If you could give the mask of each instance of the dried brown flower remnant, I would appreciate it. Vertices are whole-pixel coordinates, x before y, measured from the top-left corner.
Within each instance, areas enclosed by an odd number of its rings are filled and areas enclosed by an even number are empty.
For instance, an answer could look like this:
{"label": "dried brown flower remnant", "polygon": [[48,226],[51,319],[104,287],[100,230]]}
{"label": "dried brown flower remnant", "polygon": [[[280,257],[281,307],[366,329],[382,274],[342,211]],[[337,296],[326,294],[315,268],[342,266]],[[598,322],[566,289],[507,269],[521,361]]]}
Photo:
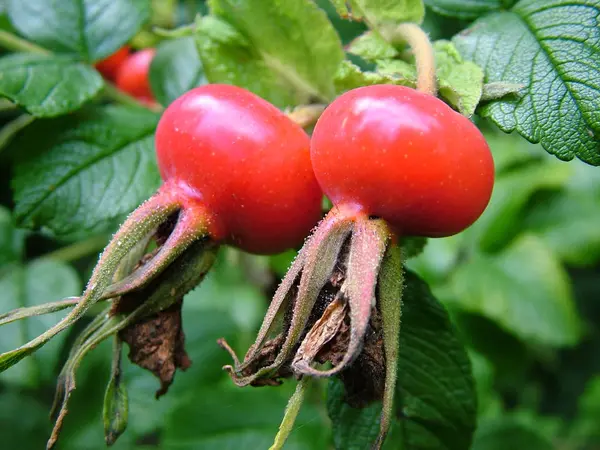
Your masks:
{"label": "dried brown flower remnant", "polygon": [[173,380],[177,368],[185,370],[192,364],[184,348],[185,337],[182,328],[182,319],[181,315],[182,299],[168,308],[142,320],[121,331],[118,336],[130,346],[129,359],[135,364],[150,371],[159,378],[161,385],[160,389],[156,392],[157,399],[166,393]]}

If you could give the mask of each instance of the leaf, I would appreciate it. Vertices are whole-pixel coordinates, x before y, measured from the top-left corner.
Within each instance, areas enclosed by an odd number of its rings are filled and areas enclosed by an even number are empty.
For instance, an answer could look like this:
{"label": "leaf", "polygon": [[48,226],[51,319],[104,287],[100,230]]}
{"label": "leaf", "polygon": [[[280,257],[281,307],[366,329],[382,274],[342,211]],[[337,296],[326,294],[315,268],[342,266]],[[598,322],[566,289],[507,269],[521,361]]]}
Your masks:
{"label": "leaf", "polygon": [[435,12],[442,15],[464,19],[472,19],[493,12],[501,10],[506,6],[507,0],[424,0],[425,4]]}
{"label": "leaf", "polygon": [[[357,73],[361,70],[345,61],[339,71],[336,80],[339,86],[356,86],[362,78],[366,85],[374,84],[371,80],[386,83],[400,84],[415,87],[417,75],[414,65],[400,59],[395,59],[399,53],[382,38],[371,31],[362,35],[350,44],[348,51],[368,61],[376,63],[376,73],[367,72]],[[440,95],[462,114],[469,116],[473,114],[481,98],[483,85],[483,73],[480,67],[472,62],[464,60],[452,43],[448,41],[441,40],[434,43],[434,47],[436,63],[436,75]]]}
{"label": "leaf", "polygon": [[248,42],[248,46],[236,45],[230,38],[226,44],[213,38],[205,28],[212,29],[216,25],[205,22],[205,17],[198,28],[197,39],[200,54],[209,82],[235,84],[248,89],[281,107],[306,103],[313,99],[321,101],[331,101],[335,95],[333,78],[344,55],[338,35],[325,14],[313,2],[306,0],[291,2],[280,0],[269,2],[254,0],[241,2],[232,0],[212,0],[210,4],[213,14],[232,25]]}
{"label": "leaf", "polygon": [[597,20],[600,4],[583,0],[521,0],[511,11],[495,13],[481,18],[469,28],[454,38],[454,43],[465,57],[472,60],[484,69],[486,82],[505,82],[526,85],[521,98],[505,98],[492,102],[481,108],[481,114],[490,119],[506,132],[517,131],[530,142],[540,142],[547,151],[563,160],[570,160],[576,157],[592,165],[600,165],[600,56],[600,31]]}
{"label": "leaf", "polygon": [[572,345],[578,342],[582,334],[582,323],[577,313],[569,280],[566,272],[549,248],[537,237],[525,234],[501,253],[490,256],[476,254],[456,270],[451,280],[452,301],[461,308],[469,312],[482,315],[496,322],[504,329],[527,342],[560,347]]}
{"label": "leaf", "polygon": [[75,61],[68,57],[56,55],[45,55],[16,53],[0,58],[0,95],[5,96],[17,104],[22,106],[31,114],[38,117],[49,117],[61,115],[78,109],[84,104],[96,96],[104,85],[102,78],[98,72],[88,65]]}
{"label": "leaf", "polygon": [[[290,393],[288,389],[277,388],[247,389],[236,389],[229,382],[215,386],[188,391],[186,401],[173,411],[167,419],[162,444],[166,448],[220,450],[232,450],[241,448],[254,449],[265,449],[270,447],[277,432]],[[311,405],[306,403],[300,412],[294,429],[286,444],[286,449],[295,450],[307,450],[327,447],[325,424],[319,418],[319,412]]]}
{"label": "leaf", "polygon": [[[25,234],[23,230],[16,229],[9,211],[0,205],[0,268],[4,267],[10,263],[20,261],[23,255],[25,243]],[[2,274],[0,271],[0,277]]]}
{"label": "leaf", "polygon": [[596,375],[586,383],[585,390],[578,400],[578,406],[577,415],[574,421],[573,428],[573,435],[579,439],[584,440],[598,442],[600,439],[600,431],[597,425],[597,419],[600,414],[600,376]]}
{"label": "leaf", "polygon": [[19,391],[15,389],[3,389],[0,395],[0,403],[3,405],[0,409],[0,434],[3,448],[10,449],[20,448],[25,449],[41,449],[45,448],[46,436],[48,432],[48,426],[47,407],[40,395],[33,395],[29,392],[25,391]]}
{"label": "leaf", "polygon": [[[50,301],[79,294],[82,287],[77,274],[73,268],[57,261],[49,260],[36,260],[25,266],[16,266],[10,271],[0,276],[0,305],[3,312],[16,308],[37,305]],[[48,382],[53,378],[56,365],[58,361],[61,344],[66,336],[63,334],[47,345],[44,351],[23,361],[9,370],[0,374],[0,379],[7,382],[29,387],[36,387],[42,381]],[[30,318],[0,327],[0,353],[16,348],[45,331],[57,322],[58,318],[64,314],[60,312]]]}
{"label": "leaf", "polygon": [[337,92],[340,93],[363,86],[367,86],[379,84],[391,84],[408,85],[413,86],[414,84],[412,80],[404,78],[401,75],[394,72],[390,75],[379,72],[363,71],[357,66],[346,60],[340,66],[335,78],[335,84]]}
{"label": "leaf", "polygon": [[590,266],[596,263],[600,255],[600,211],[597,207],[600,203],[600,174],[596,168],[577,161],[572,164],[574,172],[571,178],[562,191],[542,202],[537,202],[531,205],[527,212],[523,225],[527,229],[543,239],[562,260],[574,266]]}
{"label": "leaf", "polygon": [[95,62],[112,54],[131,39],[150,16],[150,3],[146,0],[29,0],[25,2],[21,0],[9,0],[9,16],[12,23],[23,36],[52,51],[60,53],[76,54],[88,62]]}
{"label": "leaf", "polygon": [[469,61],[464,61],[452,43],[447,41],[436,41],[434,45],[436,64],[436,74],[438,81],[439,94],[443,97],[462,114],[469,117],[473,114],[481,98],[483,85],[483,72],[481,68],[475,64]]}
{"label": "leaf", "polygon": [[30,126],[27,133],[20,136],[12,142],[19,156],[15,164],[12,184],[16,200],[15,215],[20,225],[30,228],[44,227],[59,236],[80,237],[106,230],[150,196],[158,186],[160,181],[156,165],[153,146],[153,134],[158,117],[144,109],[110,106],[84,111],[77,115],[46,121],[39,121]]}
{"label": "leaf", "polygon": [[368,61],[375,61],[383,59],[392,59],[398,56],[398,52],[394,46],[389,43],[377,33],[373,31],[367,31],[352,41],[346,49],[347,52],[358,56]]}
{"label": "leaf", "polygon": [[404,22],[412,22],[421,23],[425,14],[423,0],[334,0],[332,2],[339,14],[343,17],[349,17],[355,20],[365,19],[371,24],[375,24],[379,25],[388,23],[397,24]]}
{"label": "leaf", "polygon": [[496,100],[511,95],[519,95],[525,86],[520,84],[513,83],[499,82],[494,82],[490,83],[483,84],[483,91],[481,96],[481,100],[484,101]]}
{"label": "leaf", "polygon": [[526,210],[527,203],[534,193],[544,190],[558,189],[565,185],[572,172],[572,167],[551,159],[547,161],[525,165],[507,173],[497,176],[490,202],[482,216],[467,230],[463,233],[463,237],[478,245],[481,250],[488,252],[497,251],[501,249],[515,236],[521,231],[522,223],[521,219]]}
{"label": "leaf", "polygon": [[513,419],[507,418],[493,420],[486,420],[479,426],[473,443],[472,450],[499,450],[512,449],[545,450],[551,450],[556,448],[535,430],[532,428],[519,423]]}
{"label": "leaf", "polygon": [[[476,394],[469,359],[463,345],[457,338],[446,311],[432,295],[424,282],[411,272],[407,272],[403,296],[402,321],[400,336],[398,378],[396,403],[397,427],[402,433],[393,433],[388,437],[385,448],[402,448],[406,450],[469,450],[476,420]],[[376,404],[364,409],[354,409],[344,403],[342,390],[338,381],[330,383],[328,398],[328,411],[333,423],[334,440],[336,447],[350,450],[369,449],[378,431],[378,417],[381,406]]]}
{"label": "leaf", "polygon": [[183,94],[193,88],[207,83],[194,41],[192,36],[178,39],[165,41],[158,46],[156,54],[152,61],[149,75],[152,91],[158,101],[166,106]]}

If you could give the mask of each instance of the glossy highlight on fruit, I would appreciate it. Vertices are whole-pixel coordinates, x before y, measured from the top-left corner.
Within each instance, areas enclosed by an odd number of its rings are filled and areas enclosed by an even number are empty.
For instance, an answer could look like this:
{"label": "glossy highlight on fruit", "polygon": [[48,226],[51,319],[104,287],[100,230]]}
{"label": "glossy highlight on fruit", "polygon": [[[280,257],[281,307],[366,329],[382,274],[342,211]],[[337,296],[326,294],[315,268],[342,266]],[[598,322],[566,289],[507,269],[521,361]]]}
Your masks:
{"label": "glossy highlight on fruit", "polygon": [[153,102],[154,98],[151,89],[149,79],[149,72],[150,66],[156,52],[154,48],[148,48],[136,52],[132,54],[121,64],[116,77],[116,84],[119,89],[147,103]]}
{"label": "glossy highlight on fruit", "polygon": [[300,244],[320,218],[322,193],[314,176],[310,161],[310,141],[306,133],[273,105],[244,89],[227,85],[206,85],[191,90],[172,103],[164,113],[156,130],[156,150],[161,175],[166,183],[176,183],[214,214],[214,225],[211,235],[220,235],[228,243],[254,253],[275,253]]}
{"label": "glossy highlight on fruit", "polygon": [[489,148],[483,136],[473,123],[436,98],[407,87],[388,85],[376,85],[352,90],[337,98],[324,112],[317,123],[311,140],[311,158],[315,174],[326,195],[339,207],[383,218],[401,235],[439,237],[453,235],[467,228],[482,214],[490,199],[494,180],[494,164]]}

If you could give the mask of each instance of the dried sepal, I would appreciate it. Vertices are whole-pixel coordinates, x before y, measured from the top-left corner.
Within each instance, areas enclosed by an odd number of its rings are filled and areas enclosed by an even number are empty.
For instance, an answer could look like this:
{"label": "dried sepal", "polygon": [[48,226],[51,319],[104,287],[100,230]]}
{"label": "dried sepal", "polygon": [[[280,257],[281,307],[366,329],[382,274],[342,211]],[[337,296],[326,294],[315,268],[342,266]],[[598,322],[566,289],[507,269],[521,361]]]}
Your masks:
{"label": "dried sepal", "polygon": [[[305,244],[298,264],[294,263],[275,295],[276,304],[269,309],[256,341],[250,349],[242,363],[234,367],[226,366],[236,384],[240,386],[250,385],[260,378],[271,378],[291,356],[304,332],[314,306],[323,287],[327,282],[338,260],[339,253],[351,232],[355,221],[351,218],[337,215],[333,210],[321,223]],[[265,366],[256,367],[256,361],[261,355],[261,349],[280,309],[287,299],[291,309],[291,317],[285,325],[284,339],[273,361]],[[256,368],[252,373],[247,374],[249,368]],[[290,293],[294,294],[290,300]]]}
{"label": "dried sepal", "polygon": [[371,312],[375,305],[375,293],[379,269],[389,238],[387,227],[383,221],[370,220],[366,217],[361,217],[356,222],[352,232],[345,280],[340,289],[340,298],[347,300],[350,318],[350,336],[346,351],[341,361],[329,370],[319,370],[295,360],[292,364],[293,370],[299,373],[315,376],[331,376],[339,372],[351,364],[361,351],[366,330],[371,316]]}

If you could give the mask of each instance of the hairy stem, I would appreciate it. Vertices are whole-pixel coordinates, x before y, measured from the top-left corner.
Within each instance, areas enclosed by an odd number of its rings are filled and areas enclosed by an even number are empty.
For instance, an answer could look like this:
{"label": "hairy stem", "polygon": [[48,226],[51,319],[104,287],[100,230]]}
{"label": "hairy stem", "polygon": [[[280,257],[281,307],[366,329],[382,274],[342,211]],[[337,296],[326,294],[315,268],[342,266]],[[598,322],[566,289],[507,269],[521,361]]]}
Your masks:
{"label": "hairy stem", "polygon": [[417,72],[417,90],[435,96],[437,92],[435,68],[435,57],[432,45],[427,35],[417,24],[411,23],[404,23],[392,28],[382,28],[380,32],[384,39],[393,44],[401,42],[406,42],[412,50],[415,57]]}
{"label": "hairy stem", "polygon": [[18,133],[34,121],[36,118],[28,114],[22,114],[6,124],[0,131],[0,153],[4,150],[16,135]]}

